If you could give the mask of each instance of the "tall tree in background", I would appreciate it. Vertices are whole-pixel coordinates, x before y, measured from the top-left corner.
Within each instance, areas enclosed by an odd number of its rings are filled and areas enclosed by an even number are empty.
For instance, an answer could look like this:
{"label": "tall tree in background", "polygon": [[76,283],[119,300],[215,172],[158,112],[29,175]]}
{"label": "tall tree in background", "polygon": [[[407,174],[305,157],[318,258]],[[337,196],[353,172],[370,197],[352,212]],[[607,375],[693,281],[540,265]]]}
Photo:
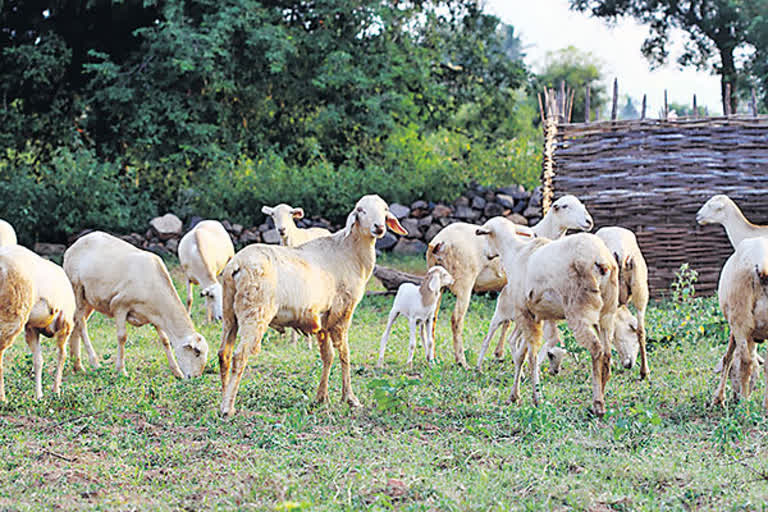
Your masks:
{"label": "tall tree in background", "polygon": [[[737,66],[736,56],[737,50],[748,47],[747,35],[750,22],[747,12],[754,9],[765,9],[766,0],[571,0],[571,8],[582,12],[588,11],[594,16],[614,21],[623,16],[629,16],[648,26],[650,32],[642,47],[642,51],[654,67],[665,63],[669,57],[670,29],[681,28],[688,36],[684,51],[676,61],[682,66],[692,66],[700,70],[710,70],[721,77],[721,93],[723,110],[728,102],[735,113],[737,105],[737,88],[743,76],[743,69]],[[726,86],[731,83],[731,95],[726,99]]]}
{"label": "tall tree in background", "polygon": [[762,99],[762,112],[768,112],[768,0],[763,0],[758,2],[747,10],[747,17],[751,20],[747,34],[747,38],[754,48],[749,64],[749,69],[753,80],[753,84],[760,92]]}

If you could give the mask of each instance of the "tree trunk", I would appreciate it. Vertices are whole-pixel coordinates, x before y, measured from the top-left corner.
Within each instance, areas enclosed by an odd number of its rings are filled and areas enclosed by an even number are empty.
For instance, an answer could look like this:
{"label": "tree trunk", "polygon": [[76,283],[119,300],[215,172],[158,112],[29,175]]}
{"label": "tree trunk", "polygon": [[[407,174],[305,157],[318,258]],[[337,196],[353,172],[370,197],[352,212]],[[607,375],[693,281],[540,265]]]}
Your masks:
{"label": "tree trunk", "polygon": [[[727,105],[730,105],[730,112],[735,114],[737,107],[736,82],[736,71],[733,53],[733,48],[729,47],[727,48],[720,48],[721,64],[720,74],[721,78],[721,98],[724,116],[728,110]],[[730,96],[726,97],[727,92],[726,84],[730,82]]]}
{"label": "tree trunk", "polygon": [[403,272],[383,266],[376,265],[373,272],[374,276],[378,278],[386,289],[391,292],[397,290],[401,284],[406,282],[418,285],[422,282],[424,276],[420,276]]}

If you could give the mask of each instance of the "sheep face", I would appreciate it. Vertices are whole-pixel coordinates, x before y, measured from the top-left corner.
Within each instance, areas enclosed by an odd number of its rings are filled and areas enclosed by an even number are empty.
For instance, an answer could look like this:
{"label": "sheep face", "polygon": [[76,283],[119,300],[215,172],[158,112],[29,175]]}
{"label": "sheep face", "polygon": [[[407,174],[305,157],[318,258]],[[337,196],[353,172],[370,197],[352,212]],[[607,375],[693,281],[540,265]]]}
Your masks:
{"label": "sheep face", "polygon": [[696,215],[696,222],[701,225],[723,223],[726,219],[728,207],[731,201],[726,195],[719,194],[710,198],[699,210]]}
{"label": "sheep face", "polygon": [[428,280],[428,288],[434,293],[438,293],[443,287],[453,285],[454,280],[450,273],[443,267],[439,265],[435,265],[428,270],[426,279]]}
{"label": "sheep face", "polygon": [[383,237],[388,227],[393,232],[400,235],[407,235],[406,231],[400,224],[395,216],[390,213],[387,203],[377,195],[365,195],[357,203],[354,209],[347,218],[346,226],[348,230],[355,228],[365,235],[375,238],[379,238]]}
{"label": "sheep face", "polygon": [[624,368],[631,369],[635,364],[639,350],[639,344],[637,332],[638,326],[637,320],[625,305],[618,308],[616,316],[614,345],[619,355],[620,362]]}
{"label": "sheep face", "polygon": [[568,352],[564,349],[560,347],[553,347],[547,351],[547,355],[549,362],[549,373],[552,375],[557,375],[560,373],[562,366],[562,362],[565,356]]}
{"label": "sheep face", "polygon": [[304,218],[304,212],[302,208],[295,208],[287,204],[282,203],[274,207],[263,206],[261,212],[271,217],[278,232],[285,246],[286,240],[290,229],[295,226],[295,220]]}
{"label": "sheep face", "polygon": [[534,232],[528,227],[519,225],[503,217],[494,217],[488,221],[476,230],[476,235],[485,237],[487,241],[484,251],[488,259],[492,259],[499,256],[503,247],[508,244],[523,243],[532,240],[535,236]]}
{"label": "sheep face", "polygon": [[202,375],[207,360],[208,350],[208,345],[204,337],[197,333],[194,333],[184,338],[181,343],[175,347],[175,355],[180,369],[186,378],[198,377]]}
{"label": "sheep face", "polygon": [[568,229],[576,229],[586,231],[590,231],[594,226],[594,221],[584,205],[579,199],[572,195],[565,195],[554,202],[551,207],[553,213],[558,219],[558,223]]}
{"label": "sheep face", "polygon": [[220,283],[216,283],[207,287],[201,291],[201,296],[205,298],[206,305],[206,309],[213,312],[213,317],[216,321],[220,321],[223,315],[222,298],[222,287]]}

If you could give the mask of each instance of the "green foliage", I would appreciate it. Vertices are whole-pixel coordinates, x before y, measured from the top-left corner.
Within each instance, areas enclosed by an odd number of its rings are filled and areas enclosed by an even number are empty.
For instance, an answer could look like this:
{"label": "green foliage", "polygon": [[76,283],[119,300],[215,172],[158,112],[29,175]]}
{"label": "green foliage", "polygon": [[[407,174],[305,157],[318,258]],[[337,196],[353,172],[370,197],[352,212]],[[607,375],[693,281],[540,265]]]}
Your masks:
{"label": "green foliage", "polygon": [[384,378],[371,380],[367,385],[368,389],[372,390],[374,399],[379,410],[390,412],[401,412],[409,406],[408,397],[408,390],[420,383],[419,379],[410,378],[401,374],[399,378],[390,380]]}
{"label": "green foliage", "polygon": [[614,420],[613,435],[614,440],[626,442],[634,449],[648,444],[651,436],[654,432],[658,431],[662,424],[662,420],[658,413],[654,411],[641,406],[630,406],[608,411],[607,417]]}

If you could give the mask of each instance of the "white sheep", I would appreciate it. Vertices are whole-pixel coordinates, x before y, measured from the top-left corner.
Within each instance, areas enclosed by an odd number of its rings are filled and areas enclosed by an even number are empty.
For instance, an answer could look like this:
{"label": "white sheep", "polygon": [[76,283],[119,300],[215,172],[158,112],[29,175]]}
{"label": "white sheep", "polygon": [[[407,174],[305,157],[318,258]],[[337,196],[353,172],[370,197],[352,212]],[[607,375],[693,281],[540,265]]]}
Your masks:
{"label": "white sheep", "polygon": [[116,372],[125,375],[125,344],[127,340],[126,324],[141,326],[149,323],[155,327],[173,374],[181,379],[201,376],[207,360],[208,346],[204,337],[197,333],[175,289],[164,263],[157,255],[139,249],[113,236],[98,231],[87,234],[76,241],[64,254],[64,269],[73,286],[76,302],[75,325],[70,341],[70,347],[77,371],[81,369],[79,340],[84,341],[92,366],[99,367],[98,359],[87,334],[87,321],[94,310],[115,319],[118,342]]}
{"label": "white sheep", "polygon": [[[646,344],[645,315],[649,299],[648,276],[647,264],[641,252],[635,235],[629,229],[614,226],[600,228],[595,234],[601,238],[616,259],[619,269],[619,305],[626,305],[631,302],[637,310],[636,328],[640,359],[640,378],[644,380],[649,374],[649,367],[647,359]],[[633,367],[635,360],[628,353],[622,357],[621,362],[624,367],[628,369]]]}
{"label": "white sheep", "polygon": [[379,357],[376,366],[382,367],[387,342],[392,326],[399,315],[406,317],[409,323],[410,335],[409,355],[407,361],[408,367],[412,366],[413,357],[416,345],[416,330],[419,329],[425,351],[425,357],[428,362],[433,360],[431,347],[434,343],[432,325],[435,315],[435,309],[443,287],[453,283],[453,277],[441,266],[434,266],[429,269],[420,285],[409,283],[401,284],[394,299],[386,327],[381,339]]}
{"label": "white sheep", "polygon": [[[741,356],[737,370],[739,377],[738,395],[746,399],[751,391],[750,379],[755,367],[756,344],[768,338],[768,239],[759,237],[744,239],[738,244],[734,253],[727,260],[721,272],[718,287],[718,297],[721,309],[730,329],[729,343],[725,356],[719,385],[714,395],[713,405],[723,403],[727,377],[730,373],[737,345],[741,350]],[[764,407],[768,411],[768,365],[764,365],[766,389],[764,397]]]}
{"label": "white sheep", "polygon": [[222,289],[217,277],[222,271],[228,262],[234,255],[234,248],[229,235],[221,223],[214,220],[204,220],[195,225],[195,227],[183,236],[178,247],[178,254],[180,265],[186,277],[187,296],[186,303],[188,313],[190,313],[193,301],[193,285],[201,285],[201,296],[205,298],[206,308],[206,319],[209,323],[214,317],[218,322],[222,316]]}
{"label": "white sheep", "polygon": [[[452,275],[455,281],[449,288],[457,297],[451,320],[454,354],[457,363],[466,368],[466,363],[463,346],[463,332],[464,318],[468,309],[472,292],[499,291],[506,285],[507,278],[498,259],[488,259],[486,241],[473,236],[477,226],[465,223],[454,223],[441,230],[429,244],[426,257],[428,266],[441,265]],[[592,230],[593,221],[586,208],[575,196],[567,195],[556,200],[540,222],[532,228],[537,236],[552,239],[561,238],[569,229]],[[502,332],[496,351],[496,357],[503,357],[505,333],[509,325],[508,321],[503,326]],[[438,303],[436,315],[440,312]]]}
{"label": "white sheep", "polygon": [[[387,228],[403,236],[406,232],[389,210],[386,202],[376,195],[368,195],[361,198],[349,215],[344,229],[330,236],[318,238],[295,248],[258,244],[251,245],[238,252],[223,271],[224,311],[222,343],[219,354],[222,394],[221,413],[227,416],[234,414],[237,391],[249,356],[259,354],[263,335],[268,327],[290,327],[316,335],[323,363],[322,374],[316,397],[318,402],[328,401],[328,379],[333,359],[333,347],[339,351],[342,374],[342,400],[353,406],[361,405],[352,390],[348,338],[348,331],[353,314],[364,293],[366,284],[372,273],[376,259],[375,242],[385,234]],[[238,332],[242,340],[233,355],[233,351]]]}
{"label": "white sheep", "polygon": [[25,339],[32,352],[35,377],[35,394],[38,399],[42,398],[42,352],[38,335],[55,338],[58,349],[58,360],[53,389],[59,395],[66,355],[65,348],[73,328],[73,317],[75,309],[75,299],[70,282],[62,268],[54,263],[19,245],[0,247],[0,252],[5,258],[10,259],[31,270],[32,281],[35,289],[33,306],[24,321]]}
{"label": "white sheep", "polygon": [[304,210],[299,207],[295,208],[286,204],[282,203],[273,207],[263,206],[261,212],[271,217],[281,239],[281,245],[288,247],[296,247],[311,240],[321,237],[330,236],[331,232],[325,228],[315,227],[303,229],[297,227],[294,221],[304,217]]}
{"label": "white sheep", "polygon": [[5,246],[13,245],[17,244],[17,237],[14,229],[11,224],[4,220],[0,219],[0,247]]}
{"label": "white sheep", "polygon": [[514,305],[514,322],[522,331],[525,342],[515,353],[515,377],[510,401],[519,400],[519,384],[523,362],[527,352],[532,370],[533,401],[536,405],[540,402],[538,351],[541,345],[543,321],[565,319],[576,340],[591,352],[592,360],[593,412],[600,417],[605,413],[604,391],[610,376],[611,341],[614,336],[614,327],[618,301],[618,268],[612,255],[600,238],[590,234],[577,234],[552,241],[538,237],[529,242],[523,241],[519,233],[519,227],[501,216],[488,221],[475,231],[478,236],[487,237],[490,256],[499,255],[509,280],[507,295]]}

